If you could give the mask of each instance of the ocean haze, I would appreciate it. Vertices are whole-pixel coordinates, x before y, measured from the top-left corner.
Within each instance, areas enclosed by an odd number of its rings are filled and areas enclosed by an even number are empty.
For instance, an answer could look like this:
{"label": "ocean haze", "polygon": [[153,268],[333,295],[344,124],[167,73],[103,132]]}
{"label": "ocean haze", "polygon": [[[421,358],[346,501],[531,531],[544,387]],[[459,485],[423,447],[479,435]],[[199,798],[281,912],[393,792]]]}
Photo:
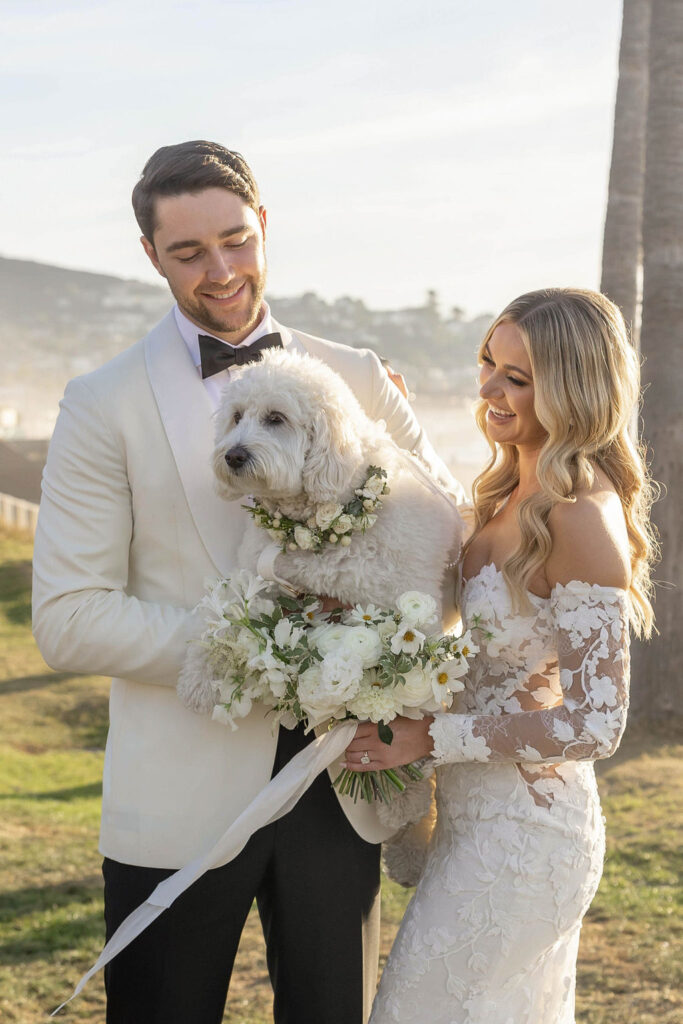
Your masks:
{"label": "ocean haze", "polygon": [[[72,270],[47,264],[0,257],[0,358],[4,367],[0,387],[0,438],[15,440],[50,437],[67,380],[95,369],[144,336],[171,308],[173,300],[165,287],[112,276]],[[469,410],[475,391],[476,348],[492,317],[489,313],[467,321],[458,307],[442,311],[436,292],[427,292],[421,305],[391,310],[375,310],[348,295],[329,302],[312,292],[293,297],[268,297],[275,316],[288,326],[357,347],[370,347],[405,375],[417,413],[436,448],[465,484],[469,484],[485,454]]]}

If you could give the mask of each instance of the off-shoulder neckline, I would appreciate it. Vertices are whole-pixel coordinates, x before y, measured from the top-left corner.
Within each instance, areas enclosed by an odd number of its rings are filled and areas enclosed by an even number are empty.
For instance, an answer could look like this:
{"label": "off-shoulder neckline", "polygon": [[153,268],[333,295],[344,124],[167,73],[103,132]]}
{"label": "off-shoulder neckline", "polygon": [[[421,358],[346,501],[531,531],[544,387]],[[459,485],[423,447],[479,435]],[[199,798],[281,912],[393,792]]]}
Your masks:
{"label": "off-shoulder neckline", "polygon": [[[550,597],[542,597],[527,589],[526,593],[530,599],[542,602],[549,602],[555,594],[564,591],[568,591],[579,587],[591,592],[605,592],[616,594],[627,595],[627,591],[623,588],[608,586],[577,580],[572,580],[565,584],[557,583],[551,590]],[[477,573],[465,579],[462,575],[462,565],[460,571],[463,590],[471,583],[478,579],[486,570],[492,570],[494,575],[503,577],[502,570],[498,569],[493,562],[488,562],[480,568]]]}

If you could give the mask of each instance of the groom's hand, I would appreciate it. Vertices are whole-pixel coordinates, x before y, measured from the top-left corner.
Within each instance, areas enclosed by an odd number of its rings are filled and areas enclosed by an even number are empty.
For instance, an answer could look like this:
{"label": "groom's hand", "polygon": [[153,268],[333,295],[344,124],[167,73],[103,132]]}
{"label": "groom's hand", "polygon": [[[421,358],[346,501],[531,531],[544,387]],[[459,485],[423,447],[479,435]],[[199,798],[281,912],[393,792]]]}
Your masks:
{"label": "groom's hand", "polygon": [[[376,771],[401,766],[420,759],[432,753],[435,744],[428,730],[434,717],[428,716],[418,721],[398,716],[390,724],[394,739],[390,745],[380,740],[377,725],[370,723],[360,723],[353,740],[346,751],[345,767],[357,771]],[[366,754],[369,761],[361,762]]]}

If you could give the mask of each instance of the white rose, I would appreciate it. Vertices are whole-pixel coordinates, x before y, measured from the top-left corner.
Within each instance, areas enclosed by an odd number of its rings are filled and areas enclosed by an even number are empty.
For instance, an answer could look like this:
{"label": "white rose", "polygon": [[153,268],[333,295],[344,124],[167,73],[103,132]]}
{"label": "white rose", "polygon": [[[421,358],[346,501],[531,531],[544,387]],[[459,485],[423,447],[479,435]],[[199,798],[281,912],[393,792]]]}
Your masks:
{"label": "white rose", "polygon": [[279,529],[271,528],[267,530],[268,535],[275,541],[280,542],[284,541],[286,537],[285,531]]}
{"label": "white rose", "polygon": [[404,707],[417,708],[430,703],[432,696],[432,681],[430,672],[417,666],[404,675],[405,682],[396,686],[396,696],[401,702]]}
{"label": "white rose", "polygon": [[343,506],[334,502],[326,502],[317,507],[315,518],[316,525],[321,529],[327,529],[337,517],[341,515],[343,511]]}
{"label": "white rose", "polygon": [[400,595],[396,602],[396,606],[405,622],[415,625],[423,625],[435,619],[437,608],[437,604],[433,597],[420,591],[409,591]]}
{"label": "white rose", "polygon": [[383,641],[392,637],[396,634],[398,627],[397,623],[391,618],[379,623],[376,628],[380,639]]}
{"label": "white rose", "polygon": [[354,523],[352,518],[349,514],[344,514],[339,516],[334,528],[336,534],[341,535],[350,531],[353,527]]}
{"label": "white rose", "polygon": [[382,494],[384,488],[385,482],[384,478],[374,475],[367,480],[363,489],[365,493],[369,492],[369,497],[377,497]]}
{"label": "white rose", "polygon": [[297,525],[294,530],[294,539],[298,548],[305,550],[312,550],[315,546],[315,539],[313,533],[306,527],[299,525]]}
{"label": "white rose", "polygon": [[324,680],[320,665],[314,665],[299,676],[297,690],[300,706],[308,718],[311,725],[316,725],[331,717],[337,717],[343,714],[344,695],[345,689],[344,685]]}
{"label": "white rose", "polygon": [[341,650],[328,654],[320,665],[322,681],[327,685],[335,687],[338,693],[340,702],[344,702],[356,695],[362,679],[363,669],[361,659],[355,654]]}

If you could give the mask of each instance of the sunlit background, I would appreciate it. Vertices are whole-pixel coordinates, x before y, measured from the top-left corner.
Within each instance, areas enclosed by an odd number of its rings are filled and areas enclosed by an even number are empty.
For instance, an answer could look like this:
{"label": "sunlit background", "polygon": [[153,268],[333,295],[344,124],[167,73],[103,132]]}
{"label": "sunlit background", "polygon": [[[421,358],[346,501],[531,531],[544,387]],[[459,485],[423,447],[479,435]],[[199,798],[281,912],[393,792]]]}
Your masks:
{"label": "sunlit background", "polygon": [[2,255],[153,281],[154,273],[140,250],[129,194],[146,158],[160,145],[204,137],[242,151],[255,170],[270,217],[270,291],[281,296],[313,291],[328,299],[350,294],[379,309],[421,303],[427,289],[435,289],[445,306],[458,305],[470,315],[498,309],[517,293],[546,284],[597,286],[609,164],[621,11],[618,0],[575,0],[570,6],[539,0],[343,0],[103,0],[4,0],[3,15],[2,130],[0,151]]}

